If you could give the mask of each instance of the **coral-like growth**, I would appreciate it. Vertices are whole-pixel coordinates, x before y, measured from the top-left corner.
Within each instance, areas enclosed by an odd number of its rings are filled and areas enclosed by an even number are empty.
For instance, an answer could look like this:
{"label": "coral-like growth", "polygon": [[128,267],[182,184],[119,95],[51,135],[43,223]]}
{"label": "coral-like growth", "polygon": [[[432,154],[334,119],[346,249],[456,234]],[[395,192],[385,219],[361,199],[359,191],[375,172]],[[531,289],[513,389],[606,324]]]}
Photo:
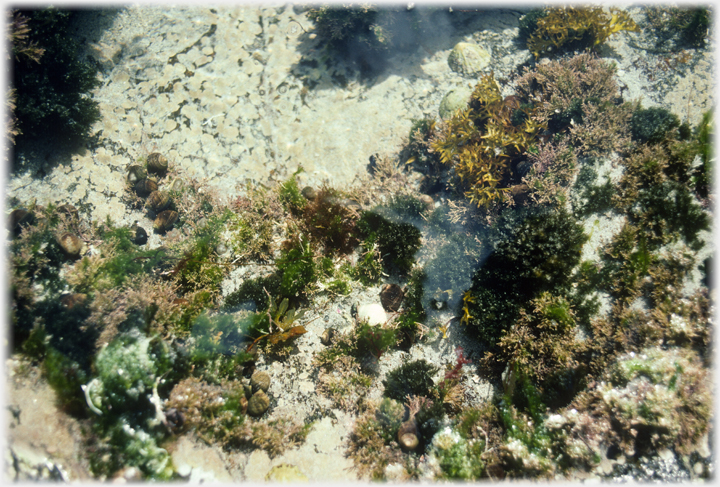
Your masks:
{"label": "coral-like growth", "polygon": [[342,204],[338,192],[329,188],[323,188],[318,192],[316,197],[305,205],[302,214],[305,228],[314,241],[321,243],[327,253],[338,252],[344,254],[350,253],[358,243],[356,226],[355,224],[358,218],[357,212],[349,206]]}
{"label": "coral-like growth", "polygon": [[441,163],[452,164],[460,186],[467,197],[478,206],[489,207],[502,199],[503,193],[509,192],[508,183],[511,176],[510,162],[525,152],[534,142],[543,125],[537,121],[534,113],[529,107],[521,105],[517,97],[511,96],[503,99],[493,75],[483,75],[472,94],[468,108],[457,112],[453,117],[438,126],[430,144],[431,149],[438,154]]}
{"label": "coral-like growth", "polygon": [[678,452],[687,452],[708,429],[712,402],[707,373],[694,352],[675,348],[670,349],[650,348],[638,353],[632,353],[621,356],[610,369],[605,380],[579,395],[576,401],[558,414],[548,418],[547,424],[554,439],[553,448],[557,454],[563,454],[570,463],[592,465],[604,449],[613,444],[619,447],[621,452],[637,458],[664,447],[672,447]]}
{"label": "coral-like growth", "polygon": [[593,48],[605,42],[611,35],[624,30],[626,31],[639,32],[639,28],[626,12],[614,8],[610,9],[610,16],[599,7],[558,7],[545,9],[546,15],[536,21],[536,29],[527,42],[528,48],[537,58],[544,54],[554,53],[561,49]]}
{"label": "coral-like growth", "polygon": [[421,244],[421,233],[415,226],[409,223],[396,223],[374,211],[364,211],[357,225],[361,235],[365,238],[369,249],[376,242],[379,252],[383,259],[385,269],[390,272],[396,271],[402,274],[409,272],[414,263],[414,256]]}
{"label": "coral-like growth", "polygon": [[632,112],[632,105],[617,103],[621,99],[617,83],[614,78],[615,67],[591,54],[584,53],[569,58],[538,65],[532,70],[525,68],[525,73],[517,81],[517,93],[521,100],[534,106],[534,115],[540,124],[546,124],[552,132],[568,132],[571,146],[581,154],[596,157],[602,156],[612,151],[620,151],[629,148],[630,134],[628,125]]}
{"label": "coral-like growth", "polygon": [[641,144],[646,143],[656,143],[663,139],[666,134],[674,128],[679,127],[680,122],[677,116],[673,114],[667,109],[656,107],[645,109],[639,107],[633,113],[630,124],[633,139]]}
{"label": "coral-like growth", "polygon": [[472,287],[464,296],[461,321],[477,327],[480,338],[492,347],[502,333],[518,316],[519,308],[542,292],[566,289],[569,285],[572,269],[579,263],[582,246],[587,239],[582,229],[564,210],[551,210],[530,215],[519,221],[506,220],[497,224],[500,238],[493,252],[475,274]]}

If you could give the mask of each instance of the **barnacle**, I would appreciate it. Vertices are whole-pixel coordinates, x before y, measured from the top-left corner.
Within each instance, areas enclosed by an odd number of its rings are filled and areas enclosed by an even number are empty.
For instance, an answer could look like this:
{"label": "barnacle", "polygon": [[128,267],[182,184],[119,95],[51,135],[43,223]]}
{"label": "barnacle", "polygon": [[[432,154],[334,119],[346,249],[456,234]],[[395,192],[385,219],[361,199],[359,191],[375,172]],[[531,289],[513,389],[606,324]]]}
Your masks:
{"label": "barnacle", "polygon": [[537,28],[527,41],[528,48],[537,59],[543,53],[574,43],[588,45],[592,48],[604,42],[613,34],[623,30],[638,32],[639,28],[626,12],[614,8],[610,9],[610,16],[599,7],[589,8],[564,7],[546,9],[547,15],[537,21]]}

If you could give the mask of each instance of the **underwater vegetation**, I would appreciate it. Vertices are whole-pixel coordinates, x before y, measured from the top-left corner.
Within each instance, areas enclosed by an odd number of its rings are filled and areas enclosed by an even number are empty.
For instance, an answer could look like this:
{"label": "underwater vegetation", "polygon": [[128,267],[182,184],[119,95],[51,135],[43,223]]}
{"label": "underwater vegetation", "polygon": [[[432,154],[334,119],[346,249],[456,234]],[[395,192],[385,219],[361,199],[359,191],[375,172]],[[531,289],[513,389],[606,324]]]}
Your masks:
{"label": "underwater vegetation", "polygon": [[687,46],[695,48],[702,48],[706,46],[711,24],[711,10],[704,6],[649,6],[645,11],[645,16],[648,24],[645,28],[653,32],[655,39],[655,48],[663,50]]}
{"label": "underwater vegetation", "polygon": [[52,133],[63,142],[87,135],[89,128],[99,117],[97,103],[87,94],[100,83],[96,78],[96,68],[89,63],[80,59],[78,52],[79,45],[70,34],[70,21],[75,13],[50,7],[42,9],[14,11],[22,33],[21,42],[14,44],[16,53],[14,57],[11,84],[15,96],[16,138],[18,142],[29,137],[47,136],[47,127],[53,127]]}
{"label": "underwater vegetation", "polygon": [[492,252],[473,276],[473,284],[463,297],[461,322],[475,328],[479,338],[490,346],[494,345],[504,329],[517,319],[519,308],[543,292],[563,292],[569,286],[573,269],[580,261],[581,249],[586,240],[582,227],[563,210],[551,210],[499,222],[497,229],[497,242]]}
{"label": "underwater vegetation", "polygon": [[[180,480],[171,460],[173,444],[183,435],[195,435],[204,443],[231,453],[263,449],[273,458],[305,440],[315,419],[342,412],[356,419],[345,450],[359,475],[379,480],[575,479],[578,475],[611,478],[606,463],[634,465],[666,448],[693,478],[708,478],[712,466],[698,454],[712,422],[711,374],[712,330],[711,257],[704,257],[711,227],[714,120],[710,111],[692,128],[669,110],[623,100],[614,65],[588,52],[540,62],[517,73],[515,94],[503,97],[493,74],[481,76],[463,108],[444,120],[414,120],[406,148],[394,159],[373,156],[371,178],[355,189],[300,187],[295,175],[275,185],[250,187],[233,201],[225,202],[198,181],[178,175],[178,168],[158,152],[141,157],[128,167],[125,202],[154,222],[167,211],[151,238],[161,244],[150,249],[137,224],[123,228],[112,221],[90,222],[75,207],[14,202],[8,217],[12,350],[39,368],[55,391],[59,408],[83,420],[86,457],[97,479],[111,479],[130,466],[139,469],[144,480]],[[536,10],[521,20],[521,35],[538,44],[538,55],[600,45],[617,31],[637,29],[623,12],[569,8]],[[349,35],[335,39],[348,50],[353,42],[390,42],[376,8],[312,8],[318,36]],[[307,358],[320,407],[308,418],[279,415],[297,366]],[[692,32],[702,32],[707,9],[689,9],[677,21]],[[598,248],[588,248],[603,222],[611,218],[617,231]],[[371,323],[360,318],[358,299],[370,299],[382,318]],[[425,175],[418,194],[407,176],[418,169]],[[382,193],[395,179],[403,188],[395,194]],[[431,346],[441,359],[422,358]],[[613,179],[602,171],[613,164]]]}
{"label": "underwater vegetation", "polygon": [[[589,48],[593,49],[607,40],[611,35],[624,30],[638,32],[639,28],[626,12],[611,7],[609,16],[601,7],[551,7],[544,10],[542,15],[534,14],[524,24],[525,29],[521,32],[527,39],[527,47],[537,59],[542,55],[555,54],[564,50],[570,51]],[[534,30],[528,36],[527,31],[532,28],[534,23]]]}
{"label": "underwater vegetation", "polygon": [[431,150],[436,152],[441,162],[452,166],[466,197],[479,206],[489,207],[495,203],[501,201],[504,194],[510,193],[511,164],[514,159],[525,152],[536,140],[537,135],[544,127],[542,123],[537,123],[531,107],[521,105],[516,97],[502,97],[498,86],[492,75],[483,75],[472,94],[467,109],[461,110],[439,126],[430,143]]}

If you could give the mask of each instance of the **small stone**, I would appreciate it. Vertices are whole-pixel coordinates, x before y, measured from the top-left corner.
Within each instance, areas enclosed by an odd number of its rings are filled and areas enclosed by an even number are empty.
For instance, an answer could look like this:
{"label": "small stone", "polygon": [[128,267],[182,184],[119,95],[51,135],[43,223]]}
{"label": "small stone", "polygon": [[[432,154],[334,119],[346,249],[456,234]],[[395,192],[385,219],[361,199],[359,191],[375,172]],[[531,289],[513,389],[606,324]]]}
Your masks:
{"label": "small stone", "polygon": [[370,304],[365,304],[357,307],[357,322],[365,321],[372,326],[385,323],[387,320],[387,316],[381,304],[377,303]]}
{"label": "small stone", "polygon": [[67,309],[71,309],[77,306],[84,304],[87,298],[87,295],[82,293],[74,293],[70,294],[64,294],[60,297],[60,301],[63,306]]}
{"label": "small stone", "polygon": [[254,417],[258,417],[263,415],[269,407],[270,402],[268,396],[261,390],[253,394],[253,395],[248,402],[247,411],[248,414]]}
{"label": "small stone", "polygon": [[305,482],[309,480],[307,476],[300,471],[298,467],[288,464],[281,464],[274,467],[269,471],[265,478],[266,481],[273,482],[296,482],[300,481]]}
{"label": "small stone", "polygon": [[258,371],[253,374],[250,380],[250,384],[254,393],[260,390],[267,392],[269,388],[271,379],[269,373],[262,371]]}
{"label": "small stone", "polygon": [[452,50],[448,58],[448,64],[452,70],[466,77],[474,76],[489,65],[491,56],[486,50],[476,44],[460,42]]}
{"label": "small stone", "polygon": [[472,89],[465,87],[459,87],[453,89],[446,93],[440,103],[438,111],[439,114],[442,119],[449,119],[457,110],[466,108],[472,94]]}
{"label": "small stone", "polygon": [[418,200],[422,202],[425,206],[427,211],[431,211],[435,208],[435,203],[432,197],[426,194],[421,194],[418,198]]}

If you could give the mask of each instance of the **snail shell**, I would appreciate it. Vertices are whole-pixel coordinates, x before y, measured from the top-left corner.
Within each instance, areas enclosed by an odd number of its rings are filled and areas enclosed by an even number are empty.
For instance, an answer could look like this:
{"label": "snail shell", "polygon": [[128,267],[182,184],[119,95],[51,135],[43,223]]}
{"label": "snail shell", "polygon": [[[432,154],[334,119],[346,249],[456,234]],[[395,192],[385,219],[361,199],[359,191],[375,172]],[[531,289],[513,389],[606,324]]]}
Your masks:
{"label": "snail shell", "polygon": [[258,417],[265,413],[269,407],[270,403],[269,398],[264,391],[260,390],[253,394],[253,395],[248,402],[247,411],[248,414],[254,417]]}
{"label": "snail shell", "polygon": [[150,154],[147,158],[147,168],[149,172],[161,175],[166,173],[168,166],[168,161],[166,157],[159,153],[155,152]]}
{"label": "snail shell", "polygon": [[135,190],[139,197],[146,197],[154,191],[158,190],[157,182],[152,179],[146,178],[147,179],[142,179],[137,182],[135,186]]}
{"label": "snail shell", "polygon": [[64,204],[60,206],[58,206],[55,211],[61,214],[65,214],[71,218],[76,218],[78,215],[78,210],[73,205],[69,204]]}
{"label": "snail shell", "polygon": [[26,209],[21,208],[12,211],[9,216],[9,228],[16,236],[20,233],[22,226],[29,225],[34,222],[34,216],[31,212]]}
{"label": "snail shell", "polygon": [[129,165],[128,168],[127,180],[131,185],[135,185],[139,181],[145,179],[147,175],[146,169],[139,165]]}
{"label": "snail shell", "polygon": [[79,256],[81,252],[83,247],[83,243],[81,239],[77,236],[70,233],[66,233],[56,239],[61,248],[64,253],[69,257],[75,258]]}
{"label": "snail shell", "polygon": [[419,444],[419,433],[416,421],[413,417],[407,421],[403,422],[398,430],[397,436],[398,442],[403,449],[408,450],[415,450]]}
{"label": "snail shell", "polygon": [[381,290],[380,297],[381,302],[384,309],[389,312],[397,312],[404,298],[404,291],[398,284],[385,284]]}
{"label": "snail shell", "polygon": [[147,242],[148,238],[146,230],[139,226],[137,220],[130,229],[131,237],[136,245],[143,245]]}
{"label": "snail shell", "polygon": [[158,214],[154,222],[153,227],[155,230],[161,233],[164,233],[171,229],[174,224],[178,218],[178,212],[171,210],[165,210]]}
{"label": "snail shell", "polygon": [[146,207],[155,211],[159,212],[167,208],[170,203],[170,198],[167,192],[155,190],[148,197],[146,203]]}
{"label": "snail shell", "polygon": [[301,194],[308,200],[313,200],[315,199],[317,195],[317,191],[313,188],[311,186],[307,186],[302,189]]}
{"label": "snail shell", "polygon": [[263,392],[267,392],[269,388],[271,380],[270,376],[267,372],[263,371],[257,371],[251,376],[250,383],[253,393],[257,392],[258,390],[262,390]]}

